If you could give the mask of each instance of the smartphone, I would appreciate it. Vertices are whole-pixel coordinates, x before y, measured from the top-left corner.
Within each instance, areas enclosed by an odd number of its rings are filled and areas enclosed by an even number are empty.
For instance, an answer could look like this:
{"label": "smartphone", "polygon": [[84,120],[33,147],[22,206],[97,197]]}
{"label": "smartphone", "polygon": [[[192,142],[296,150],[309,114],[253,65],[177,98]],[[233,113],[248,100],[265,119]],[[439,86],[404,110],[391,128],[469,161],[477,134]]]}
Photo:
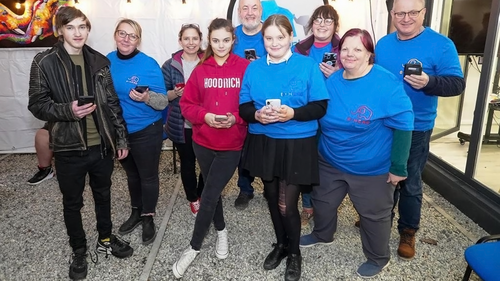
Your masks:
{"label": "smartphone", "polygon": [[78,106],[81,106],[85,104],[94,103],[95,101],[95,97],[93,96],[79,96],[78,99]]}
{"label": "smartphone", "polygon": [[142,86],[138,85],[133,89],[136,91],[140,93],[144,93],[145,91],[149,90],[149,86]]}
{"label": "smartphone", "polygon": [[222,122],[222,121],[226,121],[228,118],[228,116],[226,115],[215,115],[215,121]]}
{"label": "smartphone", "polygon": [[323,62],[334,67],[336,65],[337,55],[336,53],[326,52],[328,53],[324,53],[322,61]]}
{"label": "smartphone", "polygon": [[417,63],[418,64],[414,64],[408,63],[404,65],[404,76],[413,74],[420,75],[422,74],[422,65]]}
{"label": "smartphone", "polygon": [[256,59],[257,59],[256,53],[255,49],[246,49],[244,50],[245,58],[248,60],[252,61]]}
{"label": "smartphone", "polygon": [[276,110],[278,110],[281,106],[281,100],[279,99],[267,99],[266,102],[266,106],[270,106]]}
{"label": "smartphone", "polygon": [[177,83],[175,86],[175,87],[180,88],[184,88],[185,87],[185,83]]}

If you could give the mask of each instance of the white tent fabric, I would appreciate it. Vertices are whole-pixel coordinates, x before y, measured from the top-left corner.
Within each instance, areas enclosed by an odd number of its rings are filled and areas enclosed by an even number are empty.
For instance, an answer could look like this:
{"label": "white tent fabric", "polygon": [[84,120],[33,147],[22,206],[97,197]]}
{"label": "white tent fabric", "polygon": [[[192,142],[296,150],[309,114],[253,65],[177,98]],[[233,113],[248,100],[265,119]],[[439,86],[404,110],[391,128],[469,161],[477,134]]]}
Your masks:
{"label": "white tent fabric", "polygon": [[[179,49],[177,35],[181,25],[185,23],[198,23],[204,34],[204,40],[206,44],[207,27],[212,19],[218,17],[226,18],[231,0],[186,0],[186,4],[182,4],[182,0],[132,0],[130,4],[125,0],[80,0],[79,8],[87,15],[91,22],[92,28],[87,44],[104,54],[114,50],[113,32],[117,21],[121,18],[126,17],[136,20],[141,24],[143,31],[142,42],[140,49],[157,60],[160,65],[170,57],[172,53]],[[43,126],[43,121],[35,119],[27,109],[28,97],[28,87],[30,66],[34,56],[46,48],[16,48],[12,49],[0,49],[0,153],[19,153],[34,152],[34,137],[37,129]],[[340,36],[351,27],[358,27],[366,29],[372,33],[371,18],[373,19],[373,26],[377,40],[386,33],[388,15],[385,6],[385,0],[338,0],[329,2],[338,10],[341,20]],[[315,8],[323,4],[323,0],[261,0],[265,1],[275,1],[278,6],[286,8],[297,18],[301,16],[310,16]],[[297,33],[296,41],[303,39],[305,35],[303,31]],[[239,24],[236,11],[233,11],[233,21],[235,25]],[[370,18],[370,2],[372,6],[372,17]],[[236,0],[235,9],[239,6]]]}

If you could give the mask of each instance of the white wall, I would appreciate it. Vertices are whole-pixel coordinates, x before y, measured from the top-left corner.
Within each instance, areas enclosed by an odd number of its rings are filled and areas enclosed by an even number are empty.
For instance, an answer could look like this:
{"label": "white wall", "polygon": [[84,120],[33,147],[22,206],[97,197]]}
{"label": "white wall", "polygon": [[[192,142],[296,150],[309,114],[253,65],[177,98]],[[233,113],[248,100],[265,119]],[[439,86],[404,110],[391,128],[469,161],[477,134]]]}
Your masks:
{"label": "white wall", "polygon": [[[199,23],[205,38],[207,27],[211,20],[216,17],[226,17],[230,0],[186,0],[186,4],[182,4],[182,0],[134,0],[129,4],[124,0],[80,0],[79,8],[89,17],[92,27],[87,44],[104,54],[114,50],[113,32],[118,18],[127,17],[137,20],[143,28],[143,39],[140,49],[157,60],[160,65],[169,58],[174,51],[178,50],[177,35],[181,25],[185,23]],[[18,49],[0,49],[0,153],[17,153],[34,151],[33,143],[36,130],[42,126],[43,122],[35,119],[27,109],[29,73],[31,62],[34,56],[46,48]],[[360,27],[371,31],[369,0],[337,0],[329,2],[339,11],[341,22],[341,35],[351,27]],[[278,5],[289,9],[296,18],[305,15],[309,16],[316,7],[321,6],[324,0],[275,0]],[[377,39],[384,35],[387,25],[387,12],[385,8],[385,0],[372,0],[373,20],[374,28]]]}

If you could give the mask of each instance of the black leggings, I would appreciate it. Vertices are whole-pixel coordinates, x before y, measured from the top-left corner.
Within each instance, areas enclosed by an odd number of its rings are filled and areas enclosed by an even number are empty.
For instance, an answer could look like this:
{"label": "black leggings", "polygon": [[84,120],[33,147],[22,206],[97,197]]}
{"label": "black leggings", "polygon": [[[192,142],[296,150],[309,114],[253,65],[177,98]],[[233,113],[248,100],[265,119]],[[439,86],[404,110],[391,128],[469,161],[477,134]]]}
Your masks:
{"label": "black leggings", "polygon": [[301,227],[300,222],[300,216],[297,204],[300,193],[300,185],[287,184],[276,177],[271,181],[263,181],[264,185],[264,190],[267,201],[278,244],[283,244],[288,246],[288,252],[292,254],[300,254],[299,243]]}

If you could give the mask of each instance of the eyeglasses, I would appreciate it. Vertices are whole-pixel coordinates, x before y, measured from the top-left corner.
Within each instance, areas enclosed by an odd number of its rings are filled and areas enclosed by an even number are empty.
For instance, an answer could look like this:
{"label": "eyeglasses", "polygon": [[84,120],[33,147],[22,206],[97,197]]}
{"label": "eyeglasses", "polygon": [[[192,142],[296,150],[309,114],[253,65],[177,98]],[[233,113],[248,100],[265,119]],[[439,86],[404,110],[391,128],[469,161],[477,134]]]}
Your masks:
{"label": "eyeglasses", "polygon": [[201,27],[198,24],[194,23],[185,23],[187,24],[182,24],[181,28],[195,28],[199,29]]}
{"label": "eyeglasses", "polygon": [[140,37],[137,35],[133,33],[128,33],[122,30],[118,30],[117,33],[117,35],[121,38],[126,38],[128,35],[129,40],[133,42],[138,40]]}
{"label": "eyeglasses", "polygon": [[402,12],[393,12],[396,18],[402,19],[406,17],[407,14],[410,18],[415,18],[419,15],[421,11],[425,9],[425,7],[420,10],[416,11]]}
{"label": "eyeglasses", "polygon": [[313,20],[313,23],[319,25],[321,25],[321,23],[324,23],[325,26],[329,26],[333,24],[334,20],[330,18],[322,19],[324,18],[317,18]]}

